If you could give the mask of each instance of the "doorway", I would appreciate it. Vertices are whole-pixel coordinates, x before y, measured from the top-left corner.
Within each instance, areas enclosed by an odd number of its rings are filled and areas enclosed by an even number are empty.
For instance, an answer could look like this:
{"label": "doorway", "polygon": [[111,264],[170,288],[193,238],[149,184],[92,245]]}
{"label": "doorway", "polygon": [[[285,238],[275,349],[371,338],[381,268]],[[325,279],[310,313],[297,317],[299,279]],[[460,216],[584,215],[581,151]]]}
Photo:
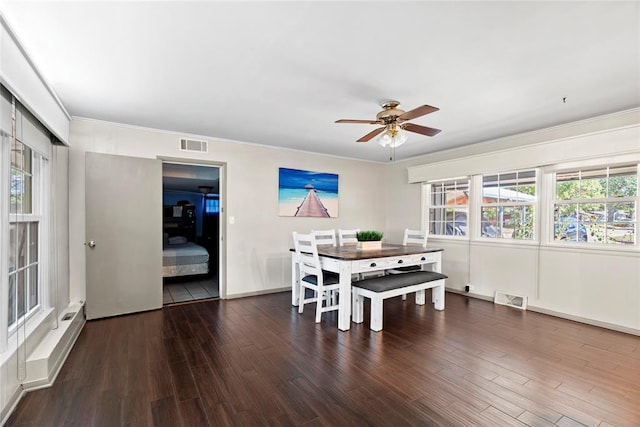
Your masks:
{"label": "doorway", "polygon": [[220,297],[220,255],[219,251],[220,233],[220,167],[213,165],[178,163],[166,161],[162,165],[163,223],[163,304],[167,305]]}

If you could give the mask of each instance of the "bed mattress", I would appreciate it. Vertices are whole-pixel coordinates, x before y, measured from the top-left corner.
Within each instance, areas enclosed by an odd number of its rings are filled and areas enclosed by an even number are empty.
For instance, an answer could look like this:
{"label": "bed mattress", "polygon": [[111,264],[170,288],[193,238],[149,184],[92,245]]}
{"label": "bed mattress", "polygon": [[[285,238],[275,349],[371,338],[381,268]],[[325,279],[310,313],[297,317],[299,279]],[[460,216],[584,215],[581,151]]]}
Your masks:
{"label": "bed mattress", "polygon": [[187,243],[176,245],[168,245],[163,250],[163,267],[189,265],[208,263],[209,259],[209,254],[205,248],[192,242],[185,242]]}
{"label": "bed mattress", "polygon": [[163,266],[163,277],[176,277],[181,276],[200,275],[208,273],[208,263],[201,263],[199,264],[175,265]]}

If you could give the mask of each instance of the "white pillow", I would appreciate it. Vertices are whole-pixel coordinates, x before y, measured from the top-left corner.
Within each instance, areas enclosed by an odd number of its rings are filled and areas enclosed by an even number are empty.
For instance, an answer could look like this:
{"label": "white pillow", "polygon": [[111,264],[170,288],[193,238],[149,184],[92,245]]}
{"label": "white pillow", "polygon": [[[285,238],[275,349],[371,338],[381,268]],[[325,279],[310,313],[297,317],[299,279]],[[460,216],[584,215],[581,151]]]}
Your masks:
{"label": "white pillow", "polygon": [[168,238],[168,244],[171,245],[183,244],[187,242],[187,241],[186,237],[182,236],[174,236]]}

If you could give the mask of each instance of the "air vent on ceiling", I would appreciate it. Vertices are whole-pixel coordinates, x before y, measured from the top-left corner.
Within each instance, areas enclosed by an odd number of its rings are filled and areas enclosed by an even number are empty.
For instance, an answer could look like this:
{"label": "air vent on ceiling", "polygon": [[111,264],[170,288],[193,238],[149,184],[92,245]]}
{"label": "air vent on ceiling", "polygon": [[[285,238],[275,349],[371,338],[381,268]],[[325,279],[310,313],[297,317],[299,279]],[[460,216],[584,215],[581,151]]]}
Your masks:
{"label": "air vent on ceiling", "polygon": [[198,152],[202,152],[204,153],[208,152],[208,145],[207,141],[202,140],[198,140],[186,138],[180,138],[180,149],[184,151]]}

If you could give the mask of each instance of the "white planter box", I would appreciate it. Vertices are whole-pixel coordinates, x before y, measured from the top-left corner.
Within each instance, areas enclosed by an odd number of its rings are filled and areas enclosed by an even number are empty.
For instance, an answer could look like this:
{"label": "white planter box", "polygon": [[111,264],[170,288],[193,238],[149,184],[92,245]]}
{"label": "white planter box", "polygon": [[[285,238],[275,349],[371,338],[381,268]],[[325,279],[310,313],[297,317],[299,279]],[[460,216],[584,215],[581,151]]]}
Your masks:
{"label": "white planter box", "polygon": [[361,241],[363,242],[358,242],[357,246],[358,250],[366,250],[381,249],[382,243],[381,241]]}

